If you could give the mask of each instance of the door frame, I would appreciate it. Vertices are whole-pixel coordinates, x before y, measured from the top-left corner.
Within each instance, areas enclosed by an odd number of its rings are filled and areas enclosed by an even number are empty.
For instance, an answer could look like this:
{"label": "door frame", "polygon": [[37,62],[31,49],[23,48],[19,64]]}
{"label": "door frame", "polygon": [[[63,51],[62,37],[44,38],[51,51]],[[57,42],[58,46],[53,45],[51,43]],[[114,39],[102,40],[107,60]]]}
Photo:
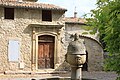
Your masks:
{"label": "door frame", "polygon": [[36,34],[36,52],[35,50],[36,56],[36,70],[41,70],[39,69],[38,68],[38,37],[43,35],[47,35],[55,37],[54,38],[54,52],[53,50],[54,54],[54,67],[53,71],[55,68],[55,64],[57,64],[57,47],[58,37],[56,33],[52,32],[43,32]]}

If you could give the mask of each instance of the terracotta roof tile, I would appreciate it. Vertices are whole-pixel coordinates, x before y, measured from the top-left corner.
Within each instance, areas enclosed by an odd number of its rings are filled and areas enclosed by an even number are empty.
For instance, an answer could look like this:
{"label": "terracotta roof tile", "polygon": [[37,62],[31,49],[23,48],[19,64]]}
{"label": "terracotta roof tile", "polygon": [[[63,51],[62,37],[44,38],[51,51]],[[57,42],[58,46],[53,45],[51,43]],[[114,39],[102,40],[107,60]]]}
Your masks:
{"label": "terracotta roof tile", "polygon": [[64,8],[62,8],[58,6],[51,4],[47,4],[35,2],[26,2],[24,1],[20,2],[17,0],[0,0],[0,6],[6,6],[13,7],[26,8],[40,9],[56,10],[61,10],[66,11],[66,9]]}
{"label": "terracotta roof tile", "polygon": [[67,23],[76,23],[81,24],[85,24],[86,20],[87,19],[82,18],[78,18],[70,17],[65,17],[63,20]]}

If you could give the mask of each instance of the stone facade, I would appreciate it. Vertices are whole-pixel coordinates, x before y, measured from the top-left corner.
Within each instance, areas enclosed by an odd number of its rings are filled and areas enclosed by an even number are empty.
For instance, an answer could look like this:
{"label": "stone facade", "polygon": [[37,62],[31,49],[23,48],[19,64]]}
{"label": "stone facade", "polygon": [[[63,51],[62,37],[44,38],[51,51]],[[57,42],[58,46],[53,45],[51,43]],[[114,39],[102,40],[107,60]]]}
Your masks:
{"label": "stone facade", "polygon": [[[1,45],[0,49],[1,59],[0,57],[1,61],[0,64],[0,69],[4,71],[9,70],[19,70],[19,62],[8,62],[8,44],[9,40],[18,40],[20,43],[20,60],[24,61],[25,65],[24,71],[25,70],[31,70],[31,65],[32,57],[31,59],[32,51],[32,43],[33,31],[32,31],[35,26],[36,26],[38,25],[30,26],[30,24],[39,24],[41,23],[45,25],[46,24],[54,24],[52,25],[59,23],[57,22],[62,22],[58,19],[60,19],[63,13],[62,11],[54,11],[53,14],[55,14],[51,17],[53,17],[53,22],[42,22],[41,19],[42,14],[41,16],[41,10],[32,10],[28,9],[30,10],[24,9],[15,9],[15,18],[14,20],[4,19],[4,8],[1,7],[0,10],[1,14],[0,15],[1,19],[0,20],[0,39],[1,37],[0,45]],[[49,34],[52,33],[56,35],[57,36],[58,36],[57,38],[59,38],[59,37],[58,32],[60,32],[59,28],[57,31],[53,26],[53,28],[55,29],[50,28],[49,30],[48,28],[41,30],[38,28],[34,28],[37,30],[36,33],[37,34],[41,33],[45,33],[45,32]],[[57,44],[59,42],[58,40]],[[64,25],[63,26],[64,28]]]}
{"label": "stone facade", "polygon": [[[70,36],[76,33],[79,33],[79,35],[82,35],[82,32],[86,31],[79,26],[83,26],[80,24],[68,24],[63,21],[63,19],[64,11],[60,10],[52,10],[52,22],[50,22],[42,21],[42,10],[34,9],[16,8],[14,8],[14,20],[6,19],[4,19],[4,7],[0,7],[0,50],[0,71],[4,71],[2,72],[9,71],[30,71],[34,71],[38,72],[43,71],[41,72],[49,71],[47,72],[59,70],[65,71],[63,70],[70,70],[69,63],[68,65],[65,61],[65,55],[67,51],[67,47],[69,43],[72,39]],[[38,48],[38,37],[42,35],[48,35],[53,36],[55,37],[54,60],[54,69],[43,69],[39,70],[37,67]],[[95,35],[91,35],[89,34],[84,36],[89,36],[87,37],[81,37],[86,40],[85,41],[86,46],[88,54],[88,71],[91,71],[102,70],[103,51],[102,48],[99,43],[94,39],[98,39],[96,33]],[[19,52],[19,60],[17,61],[9,61],[8,56],[8,48],[9,42],[10,40],[14,40],[19,42],[20,47]],[[22,64],[23,66],[23,68],[21,70],[20,65]],[[24,64],[21,63],[22,61]]]}

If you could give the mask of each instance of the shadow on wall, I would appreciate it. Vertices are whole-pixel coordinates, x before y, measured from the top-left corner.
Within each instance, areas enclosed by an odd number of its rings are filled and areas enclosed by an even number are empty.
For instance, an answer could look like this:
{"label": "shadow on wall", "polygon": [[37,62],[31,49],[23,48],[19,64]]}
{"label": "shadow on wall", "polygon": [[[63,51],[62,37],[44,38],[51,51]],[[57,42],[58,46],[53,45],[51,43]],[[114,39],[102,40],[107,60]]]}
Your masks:
{"label": "shadow on wall", "polygon": [[[65,60],[64,62],[60,64],[58,68],[55,69],[55,72],[54,70],[52,76],[56,76],[55,75],[62,77],[70,77],[71,71],[70,63],[69,65]],[[64,80],[63,78],[62,80]],[[54,79],[53,78],[53,80],[54,80]],[[55,78],[55,80],[56,80],[56,79]],[[58,80],[59,80],[59,79],[58,78]],[[60,78],[60,80],[61,80],[61,79]]]}
{"label": "shadow on wall", "polygon": [[[71,68],[70,64],[65,61],[63,63],[62,62],[56,70],[55,68],[55,72],[58,71],[62,71],[71,72]],[[88,71],[88,69],[87,60],[86,62],[83,66],[82,70],[84,71]]]}
{"label": "shadow on wall", "polygon": [[54,70],[56,71],[71,71],[71,69],[70,64],[65,61],[62,63],[61,63],[57,69]]}
{"label": "shadow on wall", "polygon": [[32,36],[32,26],[28,25],[24,30],[23,33],[25,34],[29,34],[29,36]]}

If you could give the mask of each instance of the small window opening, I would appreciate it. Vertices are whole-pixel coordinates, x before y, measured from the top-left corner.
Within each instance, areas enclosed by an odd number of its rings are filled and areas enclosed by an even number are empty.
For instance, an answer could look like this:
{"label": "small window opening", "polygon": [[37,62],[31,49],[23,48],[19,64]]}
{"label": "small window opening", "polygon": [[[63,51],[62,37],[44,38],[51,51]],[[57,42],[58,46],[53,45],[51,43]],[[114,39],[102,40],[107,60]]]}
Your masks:
{"label": "small window opening", "polygon": [[14,19],[14,8],[4,8],[4,18],[7,19]]}
{"label": "small window opening", "polygon": [[42,10],[42,21],[50,21],[51,23],[52,19],[52,11],[50,10]]}

